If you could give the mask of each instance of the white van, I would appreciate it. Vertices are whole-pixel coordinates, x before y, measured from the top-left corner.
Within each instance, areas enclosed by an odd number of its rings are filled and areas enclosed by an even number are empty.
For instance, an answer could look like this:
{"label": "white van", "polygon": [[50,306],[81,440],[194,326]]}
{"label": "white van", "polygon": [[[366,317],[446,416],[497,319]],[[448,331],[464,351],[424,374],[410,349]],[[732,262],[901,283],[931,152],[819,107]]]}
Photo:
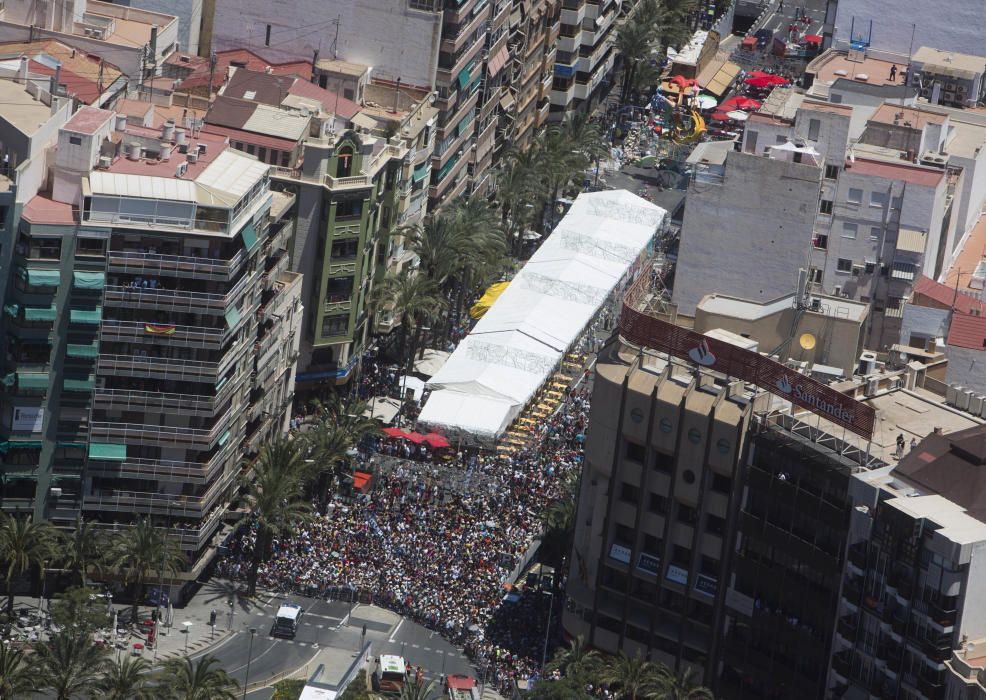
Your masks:
{"label": "white van", "polygon": [[277,637],[294,638],[297,632],[298,626],[304,611],[302,607],[296,603],[286,602],[279,607],[270,635]]}

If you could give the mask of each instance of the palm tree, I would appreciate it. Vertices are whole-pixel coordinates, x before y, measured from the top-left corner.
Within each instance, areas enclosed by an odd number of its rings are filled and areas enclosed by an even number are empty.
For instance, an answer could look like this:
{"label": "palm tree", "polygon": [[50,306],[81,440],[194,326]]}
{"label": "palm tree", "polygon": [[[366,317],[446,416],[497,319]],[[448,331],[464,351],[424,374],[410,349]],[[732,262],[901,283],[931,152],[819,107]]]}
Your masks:
{"label": "palm tree", "polygon": [[246,483],[246,499],[257,522],[257,531],[248,578],[248,595],[255,595],[258,570],[261,563],[269,558],[274,536],[289,533],[293,525],[308,518],[310,514],[310,505],[302,499],[307,467],[304,457],[305,443],[299,440],[292,441],[279,439],[264,446],[254,467],[253,479]]}
{"label": "palm tree", "polygon": [[662,675],[660,687],[654,695],[654,700],[714,700],[714,696],[711,690],[706,687],[699,685],[694,677],[696,670],[692,667],[687,667],[681,674],[677,674],[664,666]]}
{"label": "palm tree", "polygon": [[107,566],[117,574],[122,574],[125,582],[129,585],[133,603],[131,610],[131,623],[136,623],[138,618],[138,610],[145,582],[148,576],[155,571],[172,575],[180,569],[183,563],[183,558],[174,542],[169,538],[165,529],[154,526],[148,518],[142,518],[132,525],[121,530],[114,532],[109,542],[106,555]]}
{"label": "palm tree", "polygon": [[34,668],[27,663],[24,652],[14,648],[7,642],[0,642],[0,700],[16,700],[20,698],[30,696],[37,688],[36,674]]}
{"label": "palm tree", "polygon": [[572,477],[564,485],[563,490],[559,498],[550,503],[543,513],[543,521],[542,550],[545,560],[555,567],[559,567],[571,551],[575,528],[578,493],[578,480]]}
{"label": "palm tree", "polygon": [[447,214],[440,212],[430,216],[423,225],[416,226],[406,231],[406,241],[420,260],[420,268],[428,278],[441,285],[450,274],[457,257],[464,254],[468,246],[468,232],[460,226]]}
{"label": "palm tree", "polygon": [[376,310],[388,309],[400,319],[400,354],[405,375],[411,369],[423,326],[428,322],[438,317],[448,304],[442,297],[437,283],[426,275],[404,269],[398,275],[388,275],[374,288],[370,306]]}
{"label": "palm tree", "polygon": [[[623,81],[620,96],[620,106],[625,105],[629,97],[635,74],[639,64],[649,58],[652,43],[655,37],[654,25],[649,21],[636,21],[629,19],[617,31],[614,47],[621,57]],[[643,13],[639,11],[634,15],[638,16]]]}
{"label": "palm tree", "polygon": [[110,663],[98,685],[98,689],[106,700],[151,700],[156,694],[150,685],[152,677],[151,670],[151,664],[143,658],[137,657],[124,656],[120,660]]}
{"label": "palm tree", "polygon": [[536,202],[541,200],[540,184],[537,174],[538,163],[536,157],[538,149],[533,146],[524,151],[512,151],[507,154],[502,163],[496,180],[497,184],[496,196],[501,218],[501,230],[515,257],[519,257],[521,250],[523,232],[533,224]]}
{"label": "palm tree", "polygon": [[568,648],[558,649],[548,667],[551,671],[557,669],[565,676],[585,674],[590,675],[597,670],[602,662],[601,655],[587,645],[583,636],[579,635],[570,641]]}
{"label": "palm tree", "polygon": [[207,655],[194,662],[188,658],[171,659],[165,662],[162,675],[166,698],[170,700],[236,700],[238,685],[225,671],[219,668],[212,668],[220,662],[214,657]]}
{"label": "palm tree", "polygon": [[12,615],[14,604],[13,582],[15,577],[19,576],[35,567],[41,572],[44,562],[55,555],[56,534],[52,525],[47,522],[34,522],[32,516],[18,517],[0,513],[0,558],[6,565],[7,613]]}
{"label": "palm tree", "polygon": [[609,657],[603,666],[598,678],[600,682],[607,683],[619,689],[621,698],[636,700],[647,697],[663,688],[664,673],[661,666],[648,661],[639,654],[631,657],[622,651],[617,656]]}
{"label": "palm tree", "polygon": [[379,433],[380,428],[376,420],[367,417],[367,403],[359,400],[347,400],[339,394],[333,394],[328,403],[323,406],[322,418],[311,430],[304,434],[307,453],[312,459],[315,468],[308,478],[317,478],[321,503],[326,501],[330,483],[345,478],[352,478],[352,474],[343,468],[350,463],[350,453],[365,437]]}
{"label": "palm tree", "polygon": [[401,688],[399,700],[432,700],[436,696],[435,681],[430,681],[426,682],[417,679],[407,683]]}
{"label": "palm tree", "polygon": [[61,560],[62,566],[73,573],[78,579],[79,585],[85,586],[87,573],[90,569],[94,569],[96,573],[101,573],[102,555],[105,543],[101,532],[91,523],[77,516],[73,530],[64,539]]}
{"label": "palm tree", "polygon": [[46,642],[37,646],[34,665],[41,680],[40,687],[53,692],[57,700],[70,700],[74,697],[90,693],[98,687],[103,673],[108,666],[109,650],[96,645],[90,635],[66,631],[54,635]]}

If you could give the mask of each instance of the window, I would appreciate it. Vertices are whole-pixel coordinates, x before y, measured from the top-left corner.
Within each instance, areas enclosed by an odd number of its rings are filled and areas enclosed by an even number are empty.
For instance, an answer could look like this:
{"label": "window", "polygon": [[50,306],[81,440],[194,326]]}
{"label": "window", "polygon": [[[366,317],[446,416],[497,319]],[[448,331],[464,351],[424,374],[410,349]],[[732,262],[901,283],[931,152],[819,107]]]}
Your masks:
{"label": "window", "polygon": [[351,277],[341,277],[339,278],[331,278],[327,281],[325,299],[327,303],[334,303],[347,301],[352,295],[355,280]]}
{"label": "window", "polygon": [[343,219],[360,218],[362,211],[362,200],[356,199],[350,200],[341,200],[336,203],[336,220]]}
{"label": "window", "polygon": [[710,514],[706,515],[706,523],[705,527],[707,531],[720,536],[724,535],[726,522],[723,518]]}
{"label": "window", "polygon": [[672,546],[671,563],[681,566],[687,567],[690,562],[690,556],[691,552],[688,548],[677,545]]}
{"label": "window", "polygon": [[349,317],[348,313],[341,315],[327,316],[323,318],[321,333],[322,337],[327,338],[348,333]]}
{"label": "window", "polygon": [[650,493],[649,498],[648,509],[652,512],[660,514],[666,514],[667,510],[667,498],[654,493]]}
{"label": "window", "polygon": [[852,260],[848,259],[839,258],[837,262],[837,271],[841,273],[850,273],[852,270]]}
{"label": "window", "polygon": [[819,212],[823,214],[831,215],[833,210],[833,202],[830,200],[820,200]]}
{"label": "window", "polygon": [[787,142],[787,138],[786,135],[782,134],[778,134],[775,139],[777,144],[783,144]]}
{"label": "window", "polygon": [[267,151],[266,147],[259,147],[258,152],[258,159],[262,162],[267,163]]}
{"label": "window", "polygon": [[663,552],[663,541],[659,538],[645,534],[642,547],[642,551],[653,556],[660,556]]}
{"label": "window", "polygon": [[290,156],[289,152],[281,152],[280,157],[280,167],[289,167],[290,160]]}
{"label": "window", "polygon": [[354,150],[352,146],[348,144],[339,149],[337,156],[336,172],[335,177],[342,178],[350,176],[353,164]]}
{"label": "window", "polygon": [[105,240],[94,238],[78,238],[77,245],[76,256],[83,256],[89,255],[93,256],[100,256],[104,254],[105,246]]}
{"label": "window", "polygon": [[[711,488],[712,490],[720,493],[729,494],[732,489],[732,478],[717,473],[713,473]],[[820,272],[820,269],[815,271]]]}
{"label": "window", "polygon": [[636,486],[627,482],[621,482],[620,497],[621,500],[633,504],[637,504],[639,500],[639,492]]}
{"label": "window", "polygon": [[818,140],[821,125],[820,120],[816,119],[809,119],[808,134],[808,139],[815,141]]}
{"label": "window", "polygon": [[694,525],[698,520],[698,514],[697,510],[688,506],[679,503],[677,506],[676,519],[680,522]]}
{"label": "window", "polygon": [[809,282],[818,284],[822,284],[823,273],[820,268],[810,268],[808,274]]}
{"label": "window", "polygon": [[847,202],[851,204],[860,204],[863,200],[863,190],[860,188],[849,188],[847,196]]}
{"label": "window", "polygon": [[757,143],[758,132],[747,129],[746,134],[746,141],[745,145],[744,152],[751,153],[756,153]]}
{"label": "window", "polygon": [[823,250],[827,249],[828,240],[828,236],[823,234],[816,234],[813,239],[813,244],[815,248]]}
{"label": "window", "polygon": [[876,207],[883,208],[887,202],[887,193],[883,192],[872,192],[870,196],[870,207]]}
{"label": "window", "polygon": [[645,450],[644,446],[627,440],[625,448],[625,456],[626,458],[642,464],[645,459]]}
{"label": "window", "polygon": [[69,141],[71,145],[80,145],[82,144],[82,140],[80,136],[70,136]]}
{"label": "window", "polygon": [[337,241],[332,244],[331,253],[332,261],[351,260],[356,258],[358,250],[358,240],[353,239],[349,240]]}
{"label": "window", "polygon": [[855,239],[857,235],[858,231],[858,225],[854,223],[844,223],[842,237],[847,238]]}
{"label": "window", "polygon": [[870,227],[870,241],[877,241],[880,239],[882,230],[881,227]]}
{"label": "window", "polygon": [[839,167],[835,165],[826,165],[824,177],[829,180],[836,180],[838,176],[839,172]]}
{"label": "window", "polygon": [[866,260],[865,263],[865,270],[866,274],[872,274],[875,270],[877,264],[873,261]]}
{"label": "window", "polygon": [[344,88],[343,92],[344,98],[351,101],[354,100],[355,95],[353,89],[349,88]]}
{"label": "window", "polygon": [[660,473],[671,474],[673,471],[673,460],[672,456],[659,452],[654,452],[654,459],[653,468]]}
{"label": "window", "polygon": [[270,24],[266,24],[265,42],[265,46],[270,46],[272,27]]}

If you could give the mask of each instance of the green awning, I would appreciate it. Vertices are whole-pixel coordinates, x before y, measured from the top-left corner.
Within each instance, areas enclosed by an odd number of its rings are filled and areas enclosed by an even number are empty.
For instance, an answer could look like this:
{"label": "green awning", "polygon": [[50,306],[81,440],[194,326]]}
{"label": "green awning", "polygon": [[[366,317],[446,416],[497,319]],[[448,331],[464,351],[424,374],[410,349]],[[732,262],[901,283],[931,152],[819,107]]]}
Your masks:
{"label": "green awning", "polygon": [[81,442],[72,442],[60,441],[56,443],[56,448],[85,448],[87,445],[87,443]]}
{"label": "green awning", "polygon": [[241,317],[240,310],[234,306],[226,310],[224,314],[227,324],[231,329],[236,327],[239,322]]}
{"label": "green awning", "polygon": [[240,232],[242,238],[246,248],[249,251],[255,247],[258,239],[256,232],[252,223],[248,223]]}
{"label": "green awning", "polygon": [[67,391],[92,391],[95,387],[95,379],[93,375],[89,375],[88,377],[74,378],[65,378],[63,382],[63,388]]}
{"label": "green awning", "polygon": [[415,167],[413,173],[413,178],[414,182],[419,182],[427,178],[430,170],[430,162],[425,162],[420,165]]}
{"label": "green awning", "polygon": [[105,272],[95,272],[73,271],[73,286],[78,289],[101,290],[105,287]]}
{"label": "green awning", "polygon": [[73,323],[91,325],[97,325],[101,322],[102,316],[101,306],[94,309],[70,309],[70,322]]}
{"label": "green awning", "polygon": [[51,481],[63,481],[70,480],[77,481],[82,479],[81,474],[55,474],[51,476]]}
{"label": "green awning", "polygon": [[50,383],[49,373],[25,372],[16,372],[17,384],[19,389],[47,389]]}
{"label": "green awning", "polygon": [[14,386],[16,379],[16,372],[10,372],[2,378],[2,384],[6,386]]}
{"label": "green awning", "polygon": [[14,303],[9,303],[4,305],[4,312],[8,315],[15,318],[18,316],[20,308],[18,304]]}
{"label": "green awning", "polygon": [[89,444],[88,456],[92,459],[119,461],[124,461],[127,456],[127,447],[125,444],[103,443],[94,442]]}
{"label": "green awning", "polygon": [[28,321],[54,321],[57,316],[57,310],[53,303],[50,307],[24,307],[24,318]]}
{"label": "green awning", "polygon": [[224,376],[217,382],[216,387],[216,392],[218,393],[221,388],[227,383],[229,377],[228,376]]}
{"label": "green awning", "polygon": [[3,480],[36,480],[38,477],[36,473],[28,472],[13,472],[2,474]]}
{"label": "green awning", "polygon": [[471,62],[457,75],[457,80],[460,89],[464,89],[469,83],[473,66],[473,62]]}
{"label": "green awning", "polygon": [[218,443],[220,446],[224,445],[228,440],[230,436],[230,430],[227,429],[219,438]]}
{"label": "green awning", "polygon": [[98,340],[88,344],[67,344],[66,355],[73,358],[94,358],[98,356],[99,350]]}
{"label": "green awning", "polygon": [[60,271],[56,269],[54,270],[47,269],[25,268],[20,267],[17,271],[21,278],[26,280],[29,285],[34,286],[42,286],[57,287],[60,282]]}
{"label": "green awning", "polygon": [[16,439],[8,441],[8,449],[41,449],[42,446],[42,442],[37,440],[17,440]]}
{"label": "green awning", "polygon": [[461,155],[457,154],[450,158],[449,160],[445,165],[441,167],[438,173],[438,181],[440,182],[452,169],[457,163]]}
{"label": "green awning", "polygon": [[474,112],[470,112],[469,114],[460,121],[457,127],[457,133],[460,135],[465,132],[469,125],[472,121],[474,117]]}

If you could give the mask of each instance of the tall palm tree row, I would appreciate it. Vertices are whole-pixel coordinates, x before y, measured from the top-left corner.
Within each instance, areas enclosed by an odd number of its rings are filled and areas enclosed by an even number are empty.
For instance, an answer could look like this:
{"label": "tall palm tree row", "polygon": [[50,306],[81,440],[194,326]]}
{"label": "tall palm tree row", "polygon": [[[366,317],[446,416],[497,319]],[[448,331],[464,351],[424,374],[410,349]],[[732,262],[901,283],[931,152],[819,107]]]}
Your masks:
{"label": "tall palm tree row", "polygon": [[396,275],[390,274],[374,287],[371,298],[371,307],[377,312],[389,312],[400,322],[399,353],[405,374],[411,369],[423,328],[438,317],[448,304],[443,297],[438,283],[426,274],[418,274],[405,268]]}
{"label": "tall palm tree row", "polygon": [[6,609],[8,614],[12,614],[14,606],[14,579],[33,570],[41,574],[45,562],[54,558],[57,551],[57,533],[49,522],[35,522],[31,515],[19,516],[0,513],[0,559],[3,563],[5,576],[7,597]]}
{"label": "tall palm tree row", "polygon": [[133,603],[131,609],[131,623],[137,623],[139,606],[146,580],[154,571],[173,575],[183,566],[184,559],[175,542],[169,538],[165,529],[154,525],[148,518],[142,518],[131,526],[114,532],[108,541],[105,559],[108,568],[122,577],[129,588]]}
{"label": "tall palm tree row", "polygon": [[373,419],[366,417],[367,402],[344,398],[341,394],[333,393],[325,403],[320,403],[319,421],[304,436],[305,446],[312,465],[309,470],[309,478],[316,483],[319,501],[324,504],[327,499],[329,489],[333,484],[353,477],[350,455],[365,437],[379,434],[379,424]]}

